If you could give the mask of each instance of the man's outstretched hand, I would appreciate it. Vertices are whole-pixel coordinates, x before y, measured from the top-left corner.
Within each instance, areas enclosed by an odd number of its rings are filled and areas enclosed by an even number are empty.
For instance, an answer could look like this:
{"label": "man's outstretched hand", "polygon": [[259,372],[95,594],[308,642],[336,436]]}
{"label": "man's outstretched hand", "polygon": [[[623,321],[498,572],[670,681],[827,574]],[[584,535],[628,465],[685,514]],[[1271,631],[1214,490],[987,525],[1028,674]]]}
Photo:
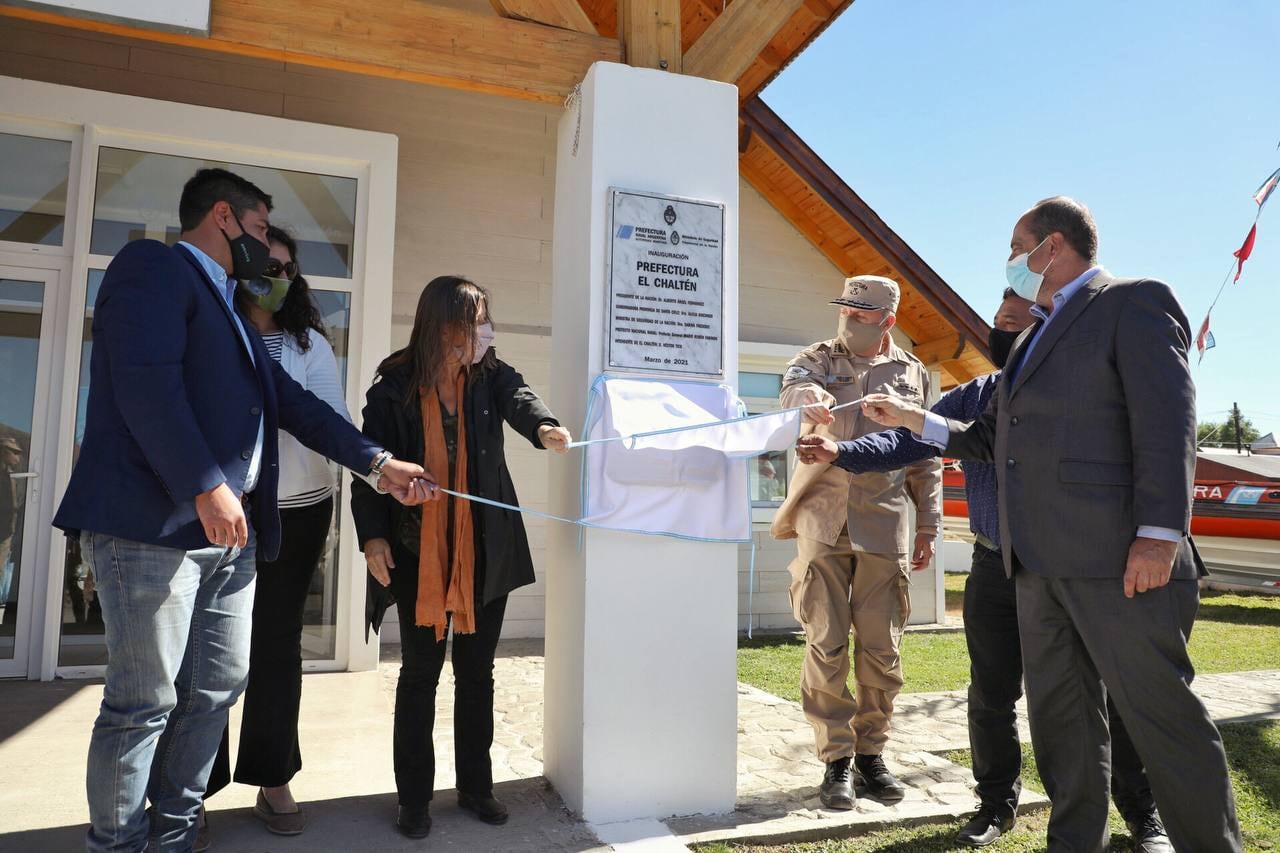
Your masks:
{"label": "man's outstretched hand", "polygon": [[839,451],[838,445],[833,440],[817,434],[812,434],[801,437],[796,443],[796,456],[800,462],[808,464],[827,464],[832,462],[837,458]]}
{"label": "man's outstretched hand", "polygon": [[884,394],[869,394],[862,402],[863,413],[868,418],[884,426],[892,428],[905,426],[918,436],[922,433],[925,421],[924,410],[913,404],[899,398]]}
{"label": "man's outstretched hand", "polygon": [[420,465],[395,459],[386,461],[381,473],[379,485],[403,505],[412,506],[440,499],[442,495],[433,476]]}
{"label": "man's outstretched hand", "polygon": [[794,405],[805,407],[802,412],[802,417],[805,422],[817,425],[828,425],[834,422],[836,416],[830,410],[831,406],[835,404],[835,399],[829,392],[815,388],[806,388],[800,392],[798,398],[794,401]]}

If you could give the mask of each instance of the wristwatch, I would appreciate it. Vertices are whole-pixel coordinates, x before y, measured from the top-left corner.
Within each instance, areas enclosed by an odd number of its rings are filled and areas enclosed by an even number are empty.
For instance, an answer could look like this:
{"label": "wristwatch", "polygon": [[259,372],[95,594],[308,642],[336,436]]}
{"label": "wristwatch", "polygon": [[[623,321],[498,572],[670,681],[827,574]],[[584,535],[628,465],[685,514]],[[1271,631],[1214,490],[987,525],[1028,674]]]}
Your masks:
{"label": "wristwatch", "polygon": [[375,455],[371,463],[370,470],[364,477],[367,483],[379,494],[388,494],[387,490],[382,488],[380,484],[381,476],[386,463],[395,457],[388,451],[384,450]]}

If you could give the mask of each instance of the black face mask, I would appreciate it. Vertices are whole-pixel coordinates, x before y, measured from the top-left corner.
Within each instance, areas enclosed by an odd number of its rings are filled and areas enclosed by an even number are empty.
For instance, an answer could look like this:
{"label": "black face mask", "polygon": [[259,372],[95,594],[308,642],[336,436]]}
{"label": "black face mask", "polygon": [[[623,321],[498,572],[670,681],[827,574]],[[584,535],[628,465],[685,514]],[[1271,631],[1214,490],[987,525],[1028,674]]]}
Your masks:
{"label": "black face mask", "polygon": [[1007,331],[992,327],[988,342],[993,363],[1002,370],[1005,366],[1012,348],[1015,342],[1022,333],[1021,331]]}
{"label": "black face mask", "polygon": [[233,239],[223,233],[231,251],[233,262],[232,277],[243,282],[251,281],[262,276],[270,259],[270,247],[247,233],[238,216],[233,211],[233,215],[243,234]]}

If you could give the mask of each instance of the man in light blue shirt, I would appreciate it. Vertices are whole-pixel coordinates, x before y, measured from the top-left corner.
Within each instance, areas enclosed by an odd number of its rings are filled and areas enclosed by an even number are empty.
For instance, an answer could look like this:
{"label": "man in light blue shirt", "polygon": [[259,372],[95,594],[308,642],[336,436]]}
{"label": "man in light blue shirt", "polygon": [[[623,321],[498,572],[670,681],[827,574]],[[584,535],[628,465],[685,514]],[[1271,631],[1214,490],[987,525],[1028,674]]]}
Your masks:
{"label": "man in light blue shirt", "polygon": [[245,179],[221,169],[204,169],[186,183],[178,207],[183,242],[174,248],[153,240],[132,241],[117,253],[106,271],[94,306],[91,378],[83,444],[53,524],[79,539],[84,562],[96,576],[109,657],[102,703],[90,742],[86,773],[90,826],[85,845],[90,853],[191,850],[201,798],[230,708],[246,686],[257,550],[272,561],[280,550],[278,431],[284,429],[309,447],[361,475],[369,474],[400,500],[415,503],[435,496],[420,465],[396,460],[284,372],[233,309],[234,280],[261,276],[269,253],[266,237],[271,198]]}
{"label": "man in light blue shirt", "polygon": [[[1015,350],[1006,371],[1015,382],[1019,372],[1063,306],[1070,302],[1102,268],[1093,264],[1086,271],[1052,294],[1049,308],[1034,302],[1030,311],[1040,321],[1031,327],[1030,336],[1019,351]],[[945,449],[949,437],[946,419],[934,412],[925,413],[925,423],[919,438],[941,449]],[[1182,539],[1182,531],[1144,524],[1138,528],[1136,536],[1176,543]]]}
{"label": "man in light blue shirt", "polygon": [[[234,298],[238,282],[229,276],[226,270],[201,249],[186,241],[180,241],[178,245],[188,249],[220,292],[225,294],[225,300],[230,310],[237,329],[251,360],[256,364],[254,353],[240,316],[236,311]],[[261,415],[258,420],[258,431],[247,474],[244,489],[245,494],[253,492],[259,480],[264,443],[265,425]]]}
{"label": "man in light blue shirt", "polygon": [[1106,790],[1111,748],[1104,708],[1112,698],[1140,756],[1175,850],[1234,853],[1243,849],[1221,736],[1189,684],[1194,671],[1186,650],[1204,568],[1189,534],[1196,437],[1195,392],[1189,369],[1190,325],[1170,286],[1152,279],[1117,279],[1097,266],[1097,228],[1087,208],[1073,199],[1058,197],[1038,202],[1015,225],[1005,274],[1013,291],[1037,303],[1044,318],[1017,341],[990,407],[972,424],[948,421],[884,394],[867,398],[863,413],[886,426],[904,426],[953,457],[996,463],[1002,563],[1015,584],[1033,746],[1053,807],[1048,830],[1050,850],[1105,850],[1108,835]]}

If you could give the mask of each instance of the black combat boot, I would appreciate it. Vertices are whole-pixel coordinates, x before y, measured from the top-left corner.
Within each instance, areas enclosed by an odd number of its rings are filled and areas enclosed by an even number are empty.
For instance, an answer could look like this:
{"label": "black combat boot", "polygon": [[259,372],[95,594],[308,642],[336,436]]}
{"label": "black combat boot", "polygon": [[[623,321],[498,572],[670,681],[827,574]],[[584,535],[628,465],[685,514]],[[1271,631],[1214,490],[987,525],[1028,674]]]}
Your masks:
{"label": "black combat boot", "polygon": [[854,807],[855,796],[852,781],[850,757],[846,756],[835,760],[827,764],[820,790],[820,799],[824,807],[837,810],[848,810]]}
{"label": "black combat boot", "polygon": [[855,758],[855,767],[862,778],[869,795],[886,803],[896,803],[905,797],[905,788],[888,770],[881,756],[857,754]]}

